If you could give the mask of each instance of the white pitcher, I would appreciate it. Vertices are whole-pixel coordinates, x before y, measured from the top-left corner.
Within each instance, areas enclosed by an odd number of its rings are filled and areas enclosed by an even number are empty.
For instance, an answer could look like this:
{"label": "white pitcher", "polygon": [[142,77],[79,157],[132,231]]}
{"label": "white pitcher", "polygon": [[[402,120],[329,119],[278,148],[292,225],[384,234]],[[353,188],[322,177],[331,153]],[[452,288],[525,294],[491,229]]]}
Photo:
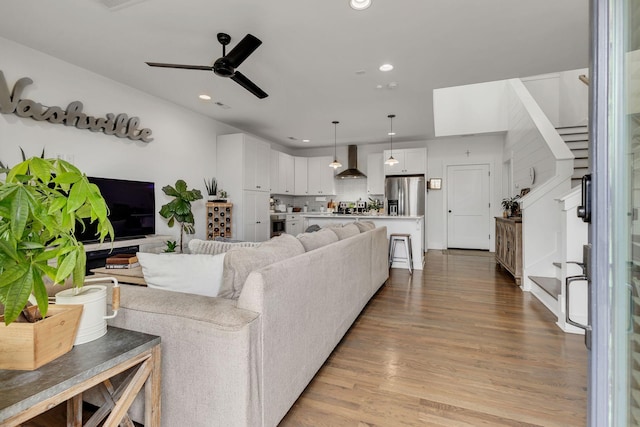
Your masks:
{"label": "white pitcher", "polygon": [[[120,288],[117,279],[110,277],[103,277],[99,278],[89,278],[85,279],[85,285],[79,288],[75,287],[58,292],[55,296],[56,304],[83,304],[84,306],[79,326],[74,345],[86,343],[99,338],[106,334],[107,330],[107,325],[106,320],[114,318],[117,314],[119,308],[120,294]],[[106,312],[107,308],[106,305],[107,285],[86,285],[86,283],[104,282],[105,281],[111,281],[114,285],[112,289],[112,304],[113,314],[107,316]]]}

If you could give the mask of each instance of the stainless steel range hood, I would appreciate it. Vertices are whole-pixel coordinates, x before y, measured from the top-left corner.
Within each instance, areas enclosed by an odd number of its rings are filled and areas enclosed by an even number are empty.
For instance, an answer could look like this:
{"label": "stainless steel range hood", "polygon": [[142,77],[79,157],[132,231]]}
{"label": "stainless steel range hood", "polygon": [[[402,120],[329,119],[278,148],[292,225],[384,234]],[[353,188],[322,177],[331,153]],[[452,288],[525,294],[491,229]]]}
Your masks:
{"label": "stainless steel range hood", "polygon": [[348,145],[348,169],[345,170],[337,175],[336,174],[336,178],[343,179],[355,179],[366,178],[366,175],[357,169],[357,145]]}

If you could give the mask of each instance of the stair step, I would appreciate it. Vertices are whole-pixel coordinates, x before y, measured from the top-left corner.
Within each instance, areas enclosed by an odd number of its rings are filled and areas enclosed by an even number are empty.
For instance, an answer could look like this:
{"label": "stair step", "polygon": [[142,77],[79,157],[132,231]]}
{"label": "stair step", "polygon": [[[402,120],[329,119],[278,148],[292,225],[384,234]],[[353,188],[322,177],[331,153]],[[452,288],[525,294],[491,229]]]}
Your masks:
{"label": "stair step", "polygon": [[574,188],[580,186],[582,183],[582,179],[580,178],[573,178],[572,176],[571,183],[571,188]]}
{"label": "stair step", "polygon": [[587,149],[571,149],[571,151],[576,159],[588,159],[589,155],[589,150]]}
{"label": "stair step", "polygon": [[585,141],[566,141],[566,145],[567,145],[569,149],[573,150],[574,149],[588,149],[589,145],[588,141],[584,140]]}
{"label": "stair step", "polygon": [[588,134],[584,133],[577,133],[575,134],[567,134],[561,135],[562,139],[566,142],[573,141],[588,141]]}
{"label": "stair step", "polygon": [[589,159],[587,158],[577,158],[575,159],[574,160],[574,169],[588,169],[589,165]]}
{"label": "stair step", "polygon": [[561,135],[565,134],[582,133],[588,133],[588,128],[585,124],[585,126],[578,126],[560,127],[556,128],[557,132]]}
{"label": "stair step", "polygon": [[533,276],[529,276],[529,279],[538,285],[542,289],[555,299],[557,300],[561,292],[561,281],[558,279],[553,277]]}
{"label": "stair step", "polygon": [[571,180],[582,180],[582,177],[588,173],[588,169],[583,169],[575,170],[574,168],[574,172],[571,178],[573,179]]}

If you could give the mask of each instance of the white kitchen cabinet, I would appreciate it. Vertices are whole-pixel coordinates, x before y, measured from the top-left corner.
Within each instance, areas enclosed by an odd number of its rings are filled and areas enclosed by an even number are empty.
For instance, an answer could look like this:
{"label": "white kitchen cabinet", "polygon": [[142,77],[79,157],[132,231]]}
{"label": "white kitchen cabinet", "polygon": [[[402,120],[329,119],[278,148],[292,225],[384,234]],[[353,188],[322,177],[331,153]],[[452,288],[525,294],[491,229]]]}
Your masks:
{"label": "white kitchen cabinet", "polygon": [[381,195],[385,193],[384,184],[384,166],[383,153],[370,153],[367,157],[367,191],[368,195]]}
{"label": "white kitchen cabinet", "polygon": [[[245,134],[233,134],[229,135],[222,135],[217,138],[217,159],[218,171],[221,165],[231,179],[240,180],[242,183],[242,189],[269,192],[270,168],[270,164],[264,160],[270,158],[270,144],[256,139]],[[227,188],[221,187],[226,190]]]}
{"label": "white kitchen cabinet", "polygon": [[[270,150],[269,144],[244,134],[232,134],[217,136],[216,167],[216,176],[219,190],[225,190],[234,206],[233,236],[243,240],[263,239],[269,235],[269,211]],[[252,193],[260,193],[245,198],[245,191]],[[253,208],[244,206],[246,202],[253,203]],[[262,203],[258,209],[254,203]],[[246,230],[247,224],[255,224]],[[255,225],[259,219],[260,225]],[[256,213],[260,214],[257,220]]]}
{"label": "white kitchen cabinet", "polygon": [[276,194],[280,193],[279,180],[279,152],[275,150],[271,149],[270,152],[270,194]]}
{"label": "white kitchen cabinet", "polygon": [[303,221],[302,217],[298,214],[288,214],[286,217],[285,228],[285,232],[292,235],[296,236],[303,232]]}
{"label": "white kitchen cabinet", "polygon": [[[391,166],[384,163],[384,175],[401,175],[426,174],[426,148],[415,148],[413,149],[405,149],[393,150],[393,157],[399,162],[396,164]],[[387,159],[388,159],[391,153],[389,150],[385,150],[383,163]]]}
{"label": "white kitchen cabinet", "polygon": [[269,194],[261,191],[245,190],[243,196],[243,225],[244,233],[241,238],[241,240],[257,242],[265,241],[269,239],[269,226],[270,222],[269,213]]}
{"label": "white kitchen cabinet", "polygon": [[308,158],[308,195],[335,195],[335,182],[334,169],[328,166],[333,160],[331,156],[323,156],[319,157],[312,157]]}
{"label": "white kitchen cabinet", "polygon": [[294,193],[294,174],[295,164],[293,156],[285,153],[280,152],[279,155],[278,174],[279,178],[278,182],[278,194],[293,195]]}
{"label": "white kitchen cabinet", "polygon": [[294,157],[294,195],[300,196],[304,196],[308,194],[308,159],[305,157]]}

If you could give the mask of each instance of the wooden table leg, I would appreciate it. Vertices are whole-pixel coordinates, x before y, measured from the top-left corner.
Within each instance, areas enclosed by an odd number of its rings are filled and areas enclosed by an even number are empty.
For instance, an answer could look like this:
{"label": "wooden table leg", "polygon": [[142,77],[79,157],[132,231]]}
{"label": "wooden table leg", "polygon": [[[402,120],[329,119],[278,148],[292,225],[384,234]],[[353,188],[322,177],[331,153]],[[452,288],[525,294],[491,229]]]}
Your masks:
{"label": "wooden table leg", "polygon": [[145,385],[145,426],[154,427],[160,427],[161,407],[161,356],[160,345],[153,347],[151,360],[153,364],[151,373]]}
{"label": "wooden table leg", "polygon": [[79,393],[71,398],[66,402],[67,410],[67,427],[82,427],[82,393]]}

